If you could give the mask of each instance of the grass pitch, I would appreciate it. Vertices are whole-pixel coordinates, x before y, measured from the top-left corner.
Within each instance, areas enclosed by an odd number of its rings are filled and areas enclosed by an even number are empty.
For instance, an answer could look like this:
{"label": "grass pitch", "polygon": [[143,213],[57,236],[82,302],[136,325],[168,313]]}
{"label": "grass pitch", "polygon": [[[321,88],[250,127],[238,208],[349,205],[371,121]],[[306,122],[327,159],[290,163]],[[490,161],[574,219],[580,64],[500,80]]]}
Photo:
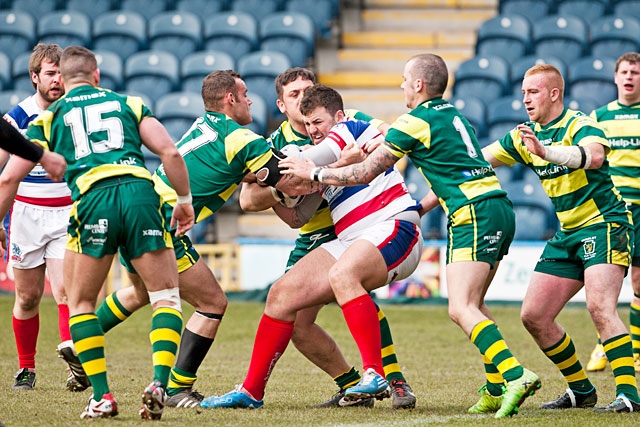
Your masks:
{"label": "grass pitch", "polygon": [[[266,390],[264,407],[258,410],[224,409],[166,409],[161,421],[152,423],[159,426],[331,426],[411,426],[434,425],[475,426],[511,425],[516,426],[593,426],[638,425],[639,414],[597,414],[590,410],[545,411],[538,409],[541,403],[555,398],[565,390],[566,384],[558,371],[537,347],[520,323],[518,306],[492,306],[492,311],[508,344],[521,363],[536,372],[542,380],[542,388],[521,407],[519,415],[507,420],[496,420],[490,415],[469,415],[466,410],[479,398],[476,391],[484,382],[482,363],[478,351],[449,319],[445,305],[381,305],[390,322],[401,366],[418,399],[417,407],[411,411],[393,410],[389,399],[377,403],[373,409],[359,408],[319,409],[309,407],[327,399],[337,390],[330,378],[302,357],[291,344],[275,368]],[[34,391],[12,391],[13,376],[17,370],[17,358],[11,325],[12,296],[0,295],[0,304],[0,421],[6,426],[65,426],[86,425],[87,421],[78,418],[92,392],[71,393],[64,390],[66,375],[64,362],[56,357],[55,349],[58,342],[56,308],[52,298],[43,299],[40,317],[41,327],[36,358],[37,383]],[[144,422],[138,416],[142,390],[152,378],[149,337],[150,313],[148,306],[106,335],[106,349],[110,386],[119,405],[119,415],[111,419],[93,421],[93,425],[138,426]],[[231,301],[215,342],[198,373],[196,389],[207,396],[226,393],[243,380],[249,363],[253,339],[264,304]],[[584,307],[568,307],[558,318],[574,340],[584,366],[595,341],[595,330]],[[338,342],[348,360],[360,369],[361,361],[338,306],[330,305],[322,310],[318,321]],[[615,387],[609,367],[605,371],[589,375],[598,390],[599,404],[604,405],[614,399]],[[621,306],[620,315],[627,322],[629,309]],[[185,303],[185,322],[192,311]]]}

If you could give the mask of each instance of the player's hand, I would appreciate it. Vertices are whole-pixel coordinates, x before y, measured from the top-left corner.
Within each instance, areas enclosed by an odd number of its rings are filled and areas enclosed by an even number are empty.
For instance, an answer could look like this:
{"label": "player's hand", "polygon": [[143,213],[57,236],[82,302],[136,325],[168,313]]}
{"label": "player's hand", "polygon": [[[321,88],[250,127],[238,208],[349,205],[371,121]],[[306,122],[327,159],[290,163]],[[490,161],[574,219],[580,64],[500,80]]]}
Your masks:
{"label": "player's hand", "polygon": [[538,139],[533,131],[528,125],[521,124],[516,127],[520,133],[521,137],[527,148],[531,153],[543,159],[545,158],[545,149],[541,142]]}
{"label": "player's hand", "polygon": [[291,175],[299,178],[304,180],[311,181],[311,171],[317,166],[309,159],[299,159],[292,156],[284,159],[279,162],[279,166],[282,174]]}
{"label": "player's hand", "polygon": [[364,146],[363,145],[363,149],[368,155],[372,152],[382,144],[385,140],[385,138],[383,134],[381,134],[376,137],[366,142]]}
{"label": "player's hand", "polygon": [[365,160],[367,155],[364,150],[357,145],[353,143],[348,143],[345,147],[341,152],[339,160],[332,165],[334,167],[339,167],[361,162]]}
{"label": "player's hand", "polygon": [[172,229],[177,226],[175,234],[179,236],[183,235],[192,228],[195,222],[195,218],[194,211],[192,204],[188,203],[182,204],[176,204],[173,210],[170,226]]}
{"label": "player's hand", "polygon": [[6,245],[6,231],[4,228],[0,229],[0,257],[3,257],[5,253],[7,248]]}
{"label": "player's hand", "polygon": [[60,181],[62,180],[67,167],[67,164],[63,156],[60,155],[60,154],[45,150],[39,162],[42,166],[47,172],[47,177],[54,181]]}

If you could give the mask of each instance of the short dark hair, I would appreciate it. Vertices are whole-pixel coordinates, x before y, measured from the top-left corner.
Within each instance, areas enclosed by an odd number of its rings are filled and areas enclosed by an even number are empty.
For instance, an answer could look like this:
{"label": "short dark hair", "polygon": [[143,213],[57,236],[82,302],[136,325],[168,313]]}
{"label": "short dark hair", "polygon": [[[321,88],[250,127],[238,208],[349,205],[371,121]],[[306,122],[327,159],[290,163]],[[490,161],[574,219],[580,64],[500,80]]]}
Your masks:
{"label": "short dark hair", "polygon": [[449,75],[446,64],[440,56],[433,54],[420,54],[410,58],[413,78],[421,79],[424,83],[428,93],[432,95],[444,93],[447,87]]}
{"label": "short dark hair", "polygon": [[203,81],[201,92],[206,112],[207,111],[220,111],[222,107],[222,101],[227,93],[231,93],[236,97],[238,97],[236,82],[236,79],[242,79],[240,74],[232,70],[216,70],[207,75]]}
{"label": "short dark hair", "polygon": [[[63,50],[58,44],[47,44],[40,41],[33,49],[33,51],[30,56],[29,63],[29,75],[35,73],[36,75],[40,73],[42,68],[42,62],[46,60],[47,61],[59,66],[61,57]],[[37,90],[37,85],[32,81],[33,88]]]}
{"label": "short dark hair", "polygon": [[317,84],[317,79],[315,73],[308,69],[300,67],[293,67],[295,68],[290,68],[285,71],[277,76],[275,80],[275,86],[277,97],[282,100],[283,91],[283,87],[301,77],[305,80],[311,81],[313,84]]}
{"label": "short dark hair", "polygon": [[300,102],[300,112],[306,116],[318,107],[324,107],[333,115],[340,110],[344,110],[342,96],[334,89],[322,84],[317,84],[306,89],[302,99]]}
{"label": "short dark hair", "polygon": [[633,64],[638,63],[640,63],[640,53],[636,52],[626,52],[617,59],[616,64],[615,71],[617,72],[619,68],[620,63],[623,62],[628,62]]}
{"label": "short dark hair", "polygon": [[77,79],[90,79],[92,74],[98,67],[96,58],[93,52],[85,47],[81,46],[68,46],[62,53],[60,60],[60,68],[61,74],[65,82]]}

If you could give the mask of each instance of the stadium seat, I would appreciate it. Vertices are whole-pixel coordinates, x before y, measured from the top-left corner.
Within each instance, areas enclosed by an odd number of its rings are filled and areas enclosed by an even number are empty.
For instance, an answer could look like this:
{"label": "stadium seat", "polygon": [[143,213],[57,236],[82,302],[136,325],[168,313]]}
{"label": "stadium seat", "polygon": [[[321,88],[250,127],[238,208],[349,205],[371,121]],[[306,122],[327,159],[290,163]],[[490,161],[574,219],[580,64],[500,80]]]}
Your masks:
{"label": "stadium seat", "polygon": [[240,12],[247,13],[254,17],[258,22],[266,16],[277,11],[277,3],[273,0],[233,0],[231,4],[230,10],[234,12]]}
{"label": "stadium seat", "polygon": [[578,58],[588,54],[588,25],[580,18],[573,15],[552,15],[538,20],[533,27],[533,42],[535,54],[541,56],[561,56],[566,63],[570,63]]}
{"label": "stadium seat", "polygon": [[100,16],[94,21],[93,28],[93,49],[109,50],[118,54],[123,61],[132,54],[146,47],[147,34],[146,21],[144,17],[138,13],[130,11],[113,11]]}
{"label": "stadium seat", "polygon": [[288,0],[285,7],[287,12],[294,12],[307,14],[314,21],[315,31],[319,38],[327,39],[332,36],[333,22],[336,16],[334,13],[334,8],[332,0]]}
{"label": "stadium seat", "polygon": [[21,101],[29,96],[33,95],[33,92],[22,91],[8,90],[0,91],[0,116],[5,114]]}
{"label": "stadium seat", "polygon": [[455,73],[455,80],[453,88],[453,95],[457,97],[475,96],[480,98],[486,103],[498,98],[506,95],[509,89],[510,68],[508,62],[502,58],[497,56],[476,56],[461,63]]}
{"label": "stadium seat", "polygon": [[506,96],[495,100],[488,104],[487,111],[487,117],[488,137],[491,142],[501,138],[518,124],[522,123],[529,120],[525,107],[521,99],[510,96]]}
{"label": "stadium seat", "polygon": [[248,125],[244,126],[250,129],[254,132],[258,134],[266,137],[268,120],[268,112],[266,103],[264,99],[259,95],[255,93],[248,92],[248,96],[252,102],[250,109],[251,110],[252,122]]}
{"label": "stadium seat", "polygon": [[94,50],[94,51],[100,72],[100,87],[116,91],[120,90],[123,80],[123,64],[120,56],[113,52],[102,50]]}
{"label": "stadium seat", "polygon": [[529,55],[512,62],[511,67],[511,80],[512,94],[517,97],[522,97],[522,82],[525,72],[534,65],[543,64],[549,64],[556,67],[565,78],[567,74],[567,66],[564,61],[557,57],[553,56],[542,56],[533,54],[535,55]]}
{"label": "stadium seat", "polygon": [[173,53],[181,60],[188,54],[200,49],[202,41],[202,22],[199,16],[189,12],[169,11],[153,16],[148,22],[148,41],[150,49],[160,49],[169,51]]}
{"label": "stadium seat", "polygon": [[163,124],[174,141],[178,141],[191,126],[196,118],[201,117],[204,113],[204,104],[200,93],[186,92],[177,92],[169,93],[160,97],[157,101],[155,107],[155,115]]}
{"label": "stadium seat", "polygon": [[138,13],[144,17],[148,21],[152,17],[167,10],[168,2],[167,0],[120,0],[120,5],[119,9],[124,10],[133,11]]}
{"label": "stadium seat", "polygon": [[630,16],[605,16],[591,23],[590,27],[591,55],[595,57],[609,57],[616,59],[625,52],[636,52],[640,51],[640,20]]}
{"label": "stadium seat", "polygon": [[72,10],[86,14],[92,21],[101,15],[107,13],[112,10],[113,3],[112,0],[93,0],[89,1],[85,0],[66,0],[65,9],[68,10]]}
{"label": "stadium seat", "polygon": [[532,34],[531,25],[528,19],[520,15],[510,14],[512,15],[499,15],[482,23],[477,34],[476,55],[488,56],[495,55],[500,56],[509,61],[513,61],[527,54],[530,48]]}
{"label": "stadium seat", "polygon": [[258,94],[266,101],[269,118],[280,116],[280,112],[277,107],[276,102],[277,96],[275,90],[274,79],[281,73],[292,66],[287,56],[280,52],[264,51],[256,51],[247,54],[240,58],[237,64],[238,71],[243,77],[249,91]]}
{"label": "stadium seat", "polygon": [[471,96],[466,96],[462,97],[454,97],[449,100],[463,116],[465,116],[470,123],[475,128],[477,138],[484,138],[486,135],[486,106],[483,101],[479,98]]}
{"label": "stadium seat", "polygon": [[12,10],[0,10],[0,52],[4,53],[12,60],[20,53],[30,50],[35,45],[36,22],[32,15],[24,11]]}
{"label": "stadium seat", "polygon": [[221,12],[209,18],[204,21],[204,48],[212,50],[221,50],[231,55],[236,63],[241,56],[256,49],[258,45],[258,26],[257,22],[253,16],[247,13],[237,12]]}
{"label": "stadium seat", "polygon": [[235,69],[235,62],[231,56],[225,52],[212,50],[194,52],[186,56],[181,62],[180,79],[182,83],[182,90],[190,92],[201,93],[203,78],[213,71],[218,70],[231,70]]}
{"label": "stadium seat", "polygon": [[9,57],[5,54],[0,51],[0,90],[4,91],[10,89],[12,84],[11,61]]}
{"label": "stadium seat", "polygon": [[[436,240],[445,238],[447,234],[447,219],[442,208],[438,206],[425,214],[421,219],[421,227],[424,239],[432,239]],[[404,181],[409,192],[413,199],[420,200],[430,191],[430,187],[424,177],[411,161],[407,161],[406,166],[403,172]]]}
{"label": "stadium seat", "polygon": [[89,17],[81,12],[71,11],[55,11],[44,15],[38,19],[37,32],[38,39],[46,43],[57,43],[63,49],[71,45],[75,45],[88,46],[91,40],[91,21]]}
{"label": "stadium seat", "polygon": [[559,15],[574,15],[579,16],[587,22],[591,22],[594,20],[610,13],[610,4],[609,0],[559,0],[556,6],[556,10]]}
{"label": "stadium seat", "polygon": [[147,107],[153,111],[155,107],[155,103],[152,98],[145,94],[137,91],[135,90],[128,90],[124,90],[119,93],[123,93],[129,96],[134,96],[142,98],[143,102]]}
{"label": "stadium seat", "polygon": [[577,110],[581,111],[586,114],[590,114],[594,110],[602,105],[597,102],[589,97],[583,96],[578,97],[566,96],[564,99],[564,105],[568,108],[573,110]]}
{"label": "stadium seat", "polygon": [[514,211],[516,216],[516,227],[515,240],[546,240],[552,236],[558,228],[558,224],[553,205],[544,191],[540,182],[536,181],[518,180],[520,181],[511,181],[502,185],[513,204]]}
{"label": "stadium seat", "polygon": [[618,16],[630,16],[640,19],[640,0],[612,0],[613,6],[613,13]]}
{"label": "stadium seat", "polygon": [[175,55],[169,52],[160,50],[149,50],[135,53],[126,59],[124,73],[126,91],[136,91],[145,94],[155,102],[163,95],[173,91],[177,86],[179,74],[178,60]]}
{"label": "stadium seat", "polygon": [[17,10],[27,12],[31,14],[35,19],[40,19],[44,15],[48,13],[52,12],[58,9],[58,0],[14,0],[11,7],[12,10]]}
{"label": "stadium seat", "polygon": [[293,12],[276,12],[262,18],[260,22],[260,50],[281,52],[288,56],[292,66],[298,66],[303,67],[307,65],[308,59],[314,55],[315,43],[314,28],[313,23],[307,15]]}
{"label": "stadium seat", "polygon": [[565,78],[565,92],[574,97],[587,96],[591,97],[601,105],[609,102],[617,98],[617,88],[613,80],[615,69],[615,60],[610,58],[605,58],[585,57],[574,62],[570,65],[568,73],[568,78]]}
{"label": "stadium seat", "polygon": [[13,90],[17,90],[31,92],[35,90],[32,84],[31,76],[29,70],[29,62],[32,51],[28,51],[20,54],[15,58],[11,64],[11,80],[13,83]]}
{"label": "stadium seat", "polygon": [[518,14],[525,15],[532,23],[550,14],[552,9],[553,2],[546,0],[503,0],[499,2],[499,8],[500,14]]}
{"label": "stadium seat", "polygon": [[217,13],[225,10],[226,4],[226,0],[179,0],[176,4],[176,10],[183,12],[190,12],[202,17],[206,17],[207,19]]}

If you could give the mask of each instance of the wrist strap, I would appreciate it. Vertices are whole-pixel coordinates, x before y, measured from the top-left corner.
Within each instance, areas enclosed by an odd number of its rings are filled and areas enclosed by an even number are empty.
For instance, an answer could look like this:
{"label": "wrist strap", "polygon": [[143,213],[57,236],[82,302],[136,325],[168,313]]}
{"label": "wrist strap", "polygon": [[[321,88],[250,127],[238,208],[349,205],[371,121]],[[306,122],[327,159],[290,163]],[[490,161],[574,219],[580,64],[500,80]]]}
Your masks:
{"label": "wrist strap", "polygon": [[190,193],[187,194],[189,195],[182,196],[178,195],[177,198],[177,204],[191,204],[192,202],[192,194]]}

